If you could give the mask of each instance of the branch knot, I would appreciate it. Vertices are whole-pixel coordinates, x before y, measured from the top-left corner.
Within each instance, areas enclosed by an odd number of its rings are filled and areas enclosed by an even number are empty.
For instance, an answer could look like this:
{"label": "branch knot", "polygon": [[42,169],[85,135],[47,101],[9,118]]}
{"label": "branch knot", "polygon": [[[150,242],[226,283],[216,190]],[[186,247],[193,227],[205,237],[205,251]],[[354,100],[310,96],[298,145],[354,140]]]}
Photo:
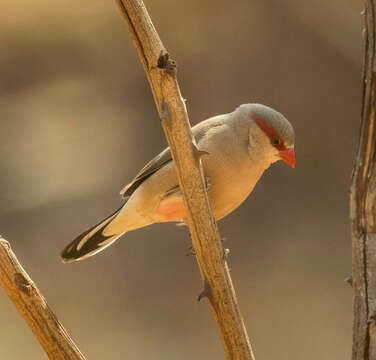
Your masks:
{"label": "branch knot", "polygon": [[177,66],[175,60],[172,59],[167,51],[163,50],[162,50],[159,56],[157,64],[157,68],[165,70],[169,73],[175,73],[176,71]]}

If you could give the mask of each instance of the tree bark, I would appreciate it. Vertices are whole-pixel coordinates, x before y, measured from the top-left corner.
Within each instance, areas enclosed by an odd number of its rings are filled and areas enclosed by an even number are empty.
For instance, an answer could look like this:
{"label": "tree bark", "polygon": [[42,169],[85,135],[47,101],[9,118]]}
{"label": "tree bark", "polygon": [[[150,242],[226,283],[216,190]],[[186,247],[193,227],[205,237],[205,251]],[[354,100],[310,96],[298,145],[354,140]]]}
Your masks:
{"label": "tree bark", "polygon": [[200,156],[204,154],[197,149],[190,129],[189,121],[184,101],[181,96],[176,76],[176,65],[164,47],[141,0],[117,0],[121,12],[128,25],[135,46],[149,82],[166,137],[169,144],[188,216],[187,220],[190,231],[198,265],[200,269],[204,285],[204,290],[201,295],[208,297],[219,330],[226,355],[228,359],[254,359],[248,337],[240,311],[226,261],[220,235],[209,204],[202,173]]}
{"label": "tree bark", "polygon": [[0,236],[0,284],[14,304],[35,335],[45,351],[50,360],[83,360],[85,359],[55,315],[46,302],[43,296],[20,264],[7,241]]}
{"label": "tree bark", "polygon": [[352,360],[376,360],[376,221],[376,171],[375,142],[376,138],[375,127],[375,91],[376,84],[375,71],[376,67],[375,46],[375,22],[376,0],[366,0],[364,13],[365,25],[364,33],[365,41],[363,77],[363,99],[361,116],[360,135],[358,149],[354,167],[350,192],[350,211],[352,238],[353,266],[354,312],[353,335],[353,345]]}

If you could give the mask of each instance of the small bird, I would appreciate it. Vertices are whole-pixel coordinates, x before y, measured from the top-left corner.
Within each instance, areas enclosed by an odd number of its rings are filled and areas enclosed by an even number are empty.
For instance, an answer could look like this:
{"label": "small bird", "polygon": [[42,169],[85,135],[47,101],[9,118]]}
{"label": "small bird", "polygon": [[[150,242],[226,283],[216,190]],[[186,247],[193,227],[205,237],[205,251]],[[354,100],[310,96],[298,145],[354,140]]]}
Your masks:
{"label": "small bird", "polygon": [[[192,131],[199,149],[209,154],[202,157],[202,163],[207,183],[208,195],[214,215],[217,221],[232,212],[247,198],[266,169],[274,162],[282,160],[293,168],[295,164],[294,142],[295,136],[293,127],[282,114],[269,107],[259,104],[243,104],[230,113],[212,117],[194,126]],[[123,188],[120,193],[125,200],[124,204],[115,212],[77,237],[60,253],[64,263],[84,259],[98,253],[113,243],[125,233],[158,222],[185,222],[186,212],[169,148],[167,148],[146,165],[137,175],[134,180]]]}

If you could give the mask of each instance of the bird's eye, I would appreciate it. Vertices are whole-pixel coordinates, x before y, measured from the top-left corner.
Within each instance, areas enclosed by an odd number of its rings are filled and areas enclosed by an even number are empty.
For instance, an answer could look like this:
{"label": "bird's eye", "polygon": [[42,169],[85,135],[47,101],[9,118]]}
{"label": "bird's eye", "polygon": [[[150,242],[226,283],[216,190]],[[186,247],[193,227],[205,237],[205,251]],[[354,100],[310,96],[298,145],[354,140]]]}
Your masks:
{"label": "bird's eye", "polygon": [[280,140],[277,136],[273,136],[272,141],[273,145],[276,146],[280,145]]}

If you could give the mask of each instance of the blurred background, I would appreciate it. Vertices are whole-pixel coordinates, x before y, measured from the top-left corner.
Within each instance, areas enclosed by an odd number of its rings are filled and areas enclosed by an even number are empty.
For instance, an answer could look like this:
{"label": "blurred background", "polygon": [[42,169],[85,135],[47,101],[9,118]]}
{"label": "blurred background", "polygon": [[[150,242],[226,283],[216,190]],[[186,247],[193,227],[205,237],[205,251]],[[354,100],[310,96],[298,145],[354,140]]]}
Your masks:
{"label": "blurred background", "polygon": [[[130,233],[99,255],[82,262],[64,265],[59,258],[60,250],[77,235],[118,207],[121,202],[118,193],[149,160],[164,148],[166,144],[149,88],[126,27],[113,1],[96,0],[83,4],[74,0],[2,1],[0,28],[0,107],[1,130],[0,153],[0,233],[10,241],[15,252],[83,353],[90,359],[225,359],[207,301],[196,302],[202,283],[194,257],[186,256],[190,242],[188,230],[168,224],[156,225]],[[293,123],[296,131],[296,168],[292,170],[280,161],[266,172],[249,199],[235,212],[219,223],[221,233],[231,251],[229,262],[241,308],[257,359],[347,359],[351,354],[352,290],[343,280],[352,272],[348,212],[348,191],[360,120],[362,45],[362,1],[342,0],[303,2],[298,0],[206,1],[145,1],[164,44],[179,64],[179,79],[192,124],[214,115],[231,111],[241,103],[260,102],[278,109]],[[5,294],[0,290],[0,359],[44,359],[44,352]]]}

